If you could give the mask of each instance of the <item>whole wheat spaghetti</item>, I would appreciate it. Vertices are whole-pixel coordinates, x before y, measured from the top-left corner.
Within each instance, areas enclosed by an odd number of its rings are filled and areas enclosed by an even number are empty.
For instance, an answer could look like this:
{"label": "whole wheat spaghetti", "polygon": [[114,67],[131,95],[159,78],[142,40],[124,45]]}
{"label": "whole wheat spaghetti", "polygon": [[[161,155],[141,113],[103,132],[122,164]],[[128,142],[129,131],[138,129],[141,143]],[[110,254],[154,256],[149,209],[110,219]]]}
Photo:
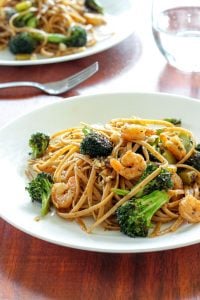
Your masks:
{"label": "whole wheat spaghetti", "polygon": [[[27,173],[30,178],[34,178],[39,173],[43,172],[51,174],[53,179],[53,185],[51,193],[51,201],[58,215],[63,219],[76,221],[86,232],[91,233],[98,225],[108,230],[120,230],[116,216],[116,212],[119,207],[131,199],[154,179],[158,176],[163,168],[170,172],[173,185],[168,191],[169,201],[162,206],[154,215],[152,219],[152,229],[148,235],[155,236],[175,231],[185,223],[195,223],[200,222],[200,198],[199,194],[200,172],[187,162],[196,152],[196,142],[192,132],[182,127],[177,127],[168,121],[133,118],[114,118],[106,124],[101,126],[82,124],[78,127],[68,128],[52,134],[48,147],[41,158],[29,159]],[[88,130],[102,135],[112,143],[112,150],[109,155],[93,157],[81,153],[80,146],[85,137],[85,126]],[[142,180],[142,174],[150,163],[156,164],[157,168],[152,173]],[[115,192],[119,190],[126,190],[127,194],[121,195]],[[88,223],[87,219],[94,220]]]}

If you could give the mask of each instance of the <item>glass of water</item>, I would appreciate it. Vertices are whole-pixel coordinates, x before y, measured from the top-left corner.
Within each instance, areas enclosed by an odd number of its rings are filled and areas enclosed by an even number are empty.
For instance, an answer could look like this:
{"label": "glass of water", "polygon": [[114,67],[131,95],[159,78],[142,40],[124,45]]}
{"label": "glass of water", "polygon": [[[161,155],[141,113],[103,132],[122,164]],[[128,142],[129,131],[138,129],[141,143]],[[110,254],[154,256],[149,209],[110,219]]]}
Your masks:
{"label": "glass of water", "polygon": [[161,52],[170,64],[179,69],[188,72],[200,72],[200,0],[153,0],[152,7],[152,24],[153,34],[157,45]]}

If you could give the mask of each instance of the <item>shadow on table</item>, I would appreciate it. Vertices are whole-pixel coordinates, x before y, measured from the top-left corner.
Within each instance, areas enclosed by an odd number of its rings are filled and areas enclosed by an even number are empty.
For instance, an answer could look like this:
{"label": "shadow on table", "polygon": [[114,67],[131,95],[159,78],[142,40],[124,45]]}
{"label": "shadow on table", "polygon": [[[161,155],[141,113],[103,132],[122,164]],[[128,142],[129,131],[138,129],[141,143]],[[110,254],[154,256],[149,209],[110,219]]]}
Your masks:
{"label": "shadow on table", "polygon": [[185,73],[180,71],[173,67],[168,64],[167,64],[160,75],[160,77],[158,83],[158,90],[161,92],[165,92],[169,93],[178,94],[195,98],[200,98],[200,73]]}
{"label": "shadow on table", "polygon": [[[14,67],[6,67],[4,66],[0,67],[0,82],[21,81],[36,81],[44,83],[51,81],[56,81],[68,77],[93,63],[98,60],[99,64],[99,72],[94,75],[93,76],[70,91],[61,95],[65,97],[79,95],[82,89],[86,89],[93,85],[98,91],[98,83],[102,84],[106,81],[111,80],[130,69],[137,63],[141,55],[141,45],[140,40],[137,35],[133,34],[114,47],[111,48],[100,53],[76,60],[54,64],[30,66]],[[13,88],[9,90],[0,90],[0,99],[8,99],[25,98],[43,94],[44,93],[34,88]]]}

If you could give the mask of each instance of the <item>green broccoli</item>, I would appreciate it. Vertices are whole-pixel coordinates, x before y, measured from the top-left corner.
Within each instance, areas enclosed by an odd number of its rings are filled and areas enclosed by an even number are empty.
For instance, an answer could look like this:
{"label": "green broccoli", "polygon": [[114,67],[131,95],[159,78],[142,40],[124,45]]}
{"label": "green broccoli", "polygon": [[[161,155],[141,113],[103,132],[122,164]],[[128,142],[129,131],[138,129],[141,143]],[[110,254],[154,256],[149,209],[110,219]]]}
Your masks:
{"label": "green broccoli", "polygon": [[189,157],[184,163],[193,167],[199,171],[200,171],[200,152],[198,151],[197,151],[193,153],[192,156]]}
{"label": "green broccoli", "polygon": [[181,119],[173,118],[166,118],[163,120],[171,123],[176,126],[181,126],[181,122],[182,124]]}
{"label": "green broccoli", "polygon": [[197,144],[195,148],[195,150],[193,154],[185,161],[185,164],[189,165],[193,167],[199,171],[200,171],[200,144]]}
{"label": "green broccoli", "polygon": [[105,157],[111,154],[113,147],[112,143],[111,142],[107,137],[102,134],[95,132],[91,131],[84,137],[80,145],[80,153],[86,155],[88,155],[93,158],[102,156]]}
{"label": "green broccoli", "polygon": [[35,40],[29,33],[25,32],[22,32],[14,36],[10,39],[9,46],[10,51],[14,54],[31,54],[36,49],[37,43]]}
{"label": "green broccoli", "polygon": [[36,201],[40,203],[41,203],[42,207],[41,208],[41,216],[45,216],[48,213],[50,204],[51,189],[53,184],[52,178],[51,178],[50,174],[44,173],[40,173],[30,182],[29,182],[27,187],[25,188],[28,192],[31,198],[32,202]]}
{"label": "green broccoli", "polygon": [[[162,168],[159,174],[152,180],[141,189],[139,191],[135,196],[136,197],[141,197],[150,193],[156,190],[160,190],[161,191],[165,190],[166,191],[174,186],[171,178],[171,174],[167,169],[163,168]],[[142,182],[145,178],[146,178],[158,168],[158,166],[157,165],[153,163],[149,163],[147,166],[147,167],[143,173],[138,183]],[[124,196],[128,194],[130,192],[129,190],[119,189],[113,189],[113,190],[116,194]]]}
{"label": "green broccoli", "polygon": [[85,0],[85,6],[89,9],[97,13],[103,14],[103,7],[95,0]]}
{"label": "green broccoli", "polygon": [[30,146],[32,150],[31,154],[33,159],[40,157],[44,154],[49,144],[50,138],[49,136],[43,133],[38,132],[33,134],[32,134],[29,140],[29,146]]}
{"label": "green broccoli", "polygon": [[[34,18],[35,20],[36,21],[37,21],[37,19],[35,15],[33,14],[35,13],[29,12],[25,13],[27,14],[22,13],[24,14],[19,14],[18,16],[14,18],[13,22],[14,26],[19,28],[24,27],[29,27],[29,20]],[[36,24],[38,22],[34,23]]]}
{"label": "green broccoli", "polygon": [[[166,168],[162,168],[159,174],[139,191],[136,195],[138,198],[138,196],[142,196],[150,193],[156,190],[167,190],[173,187],[173,183],[171,178],[171,174]],[[146,168],[141,177],[139,182],[143,181],[143,180],[158,168],[157,164],[149,163]]]}
{"label": "green broccoli", "polygon": [[82,47],[86,45],[87,41],[87,33],[85,29],[79,26],[73,26],[70,31],[70,36],[66,38],[65,43],[68,47]]}
{"label": "green broccoli", "polygon": [[135,198],[130,200],[126,202],[121,206],[117,209],[116,213],[118,224],[119,222],[121,232],[128,236],[133,237],[146,237],[148,234],[148,232],[152,225],[151,220],[156,211],[160,209],[164,204],[168,202],[169,198],[168,194],[164,191],[159,191],[157,190],[153,192],[140,198]]}

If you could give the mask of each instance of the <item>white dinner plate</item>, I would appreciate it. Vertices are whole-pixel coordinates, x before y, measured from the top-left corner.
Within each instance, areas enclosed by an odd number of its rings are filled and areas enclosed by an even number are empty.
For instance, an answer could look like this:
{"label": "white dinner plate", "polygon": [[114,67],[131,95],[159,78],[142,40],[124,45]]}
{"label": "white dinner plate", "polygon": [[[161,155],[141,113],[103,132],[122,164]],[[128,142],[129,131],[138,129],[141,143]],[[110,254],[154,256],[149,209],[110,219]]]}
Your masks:
{"label": "white dinner plate", "polygon": [[87,234],[81,230],[79,226],[74,222],[69,222],[62,219],[55,215],[48,215],[42,220],[37,223],[34,219],[39,213],[39,208],[36,204],[31,202],[25,188],[27,180],[25,176],[25,169],[29,151],[28,142],[31,134],[38,131],[50,134],[65,128],[78,125],[81,121],[92,124],[104,123],[113,118],[137,116],[144,118],[157,118],[157,119],[169,117],[181,118],[183,122],[183,126],[192,130],[199,142],[200,140],[200,128],[198,123],[200,110],[200,102],[197,100],[164,94],[119,93],[115,94],[101,94],[95,95],[74,97],[70,99],[62,100],[53,104],[45,106],[19,118],[5,126],[0,131],[0,164],[1,168],[0,177],[1,186],[0,209],[0,215],[9,223],[21,230],[31,235],[50,242],[61,245],[74,248],[103,252],[117,252],[121,253],[130,252],[143,252],[163,250],[185,246],[200,242],[200,224],[194,225],[184,225],[176,232],[159,237],[153,238],[130,238],[119,232],[104,231],[99,228],[91,234]]}
{"label": "white dinner plate", "polygon": [[65,56],[51,58],[47,58],[41,57],[36,60],[15,60],[14,55],[12,55],[8,49],[0,52],[0,65],[8,65],[12,66],[46,64],[55,63],[74,60],[89,56],[103,51],[110,48],[114,46],[123,40],[130,35],[133,31],[133,19],[134,9],[133,0],[122,0],[118,1],[114,0],[102,0],[98,2],[100,2],[104,8],[108,21],[108,23],[105,27],[104,31],[107,33],[104,38],[99,41],[92,47],[87,48],[85,51]]}

